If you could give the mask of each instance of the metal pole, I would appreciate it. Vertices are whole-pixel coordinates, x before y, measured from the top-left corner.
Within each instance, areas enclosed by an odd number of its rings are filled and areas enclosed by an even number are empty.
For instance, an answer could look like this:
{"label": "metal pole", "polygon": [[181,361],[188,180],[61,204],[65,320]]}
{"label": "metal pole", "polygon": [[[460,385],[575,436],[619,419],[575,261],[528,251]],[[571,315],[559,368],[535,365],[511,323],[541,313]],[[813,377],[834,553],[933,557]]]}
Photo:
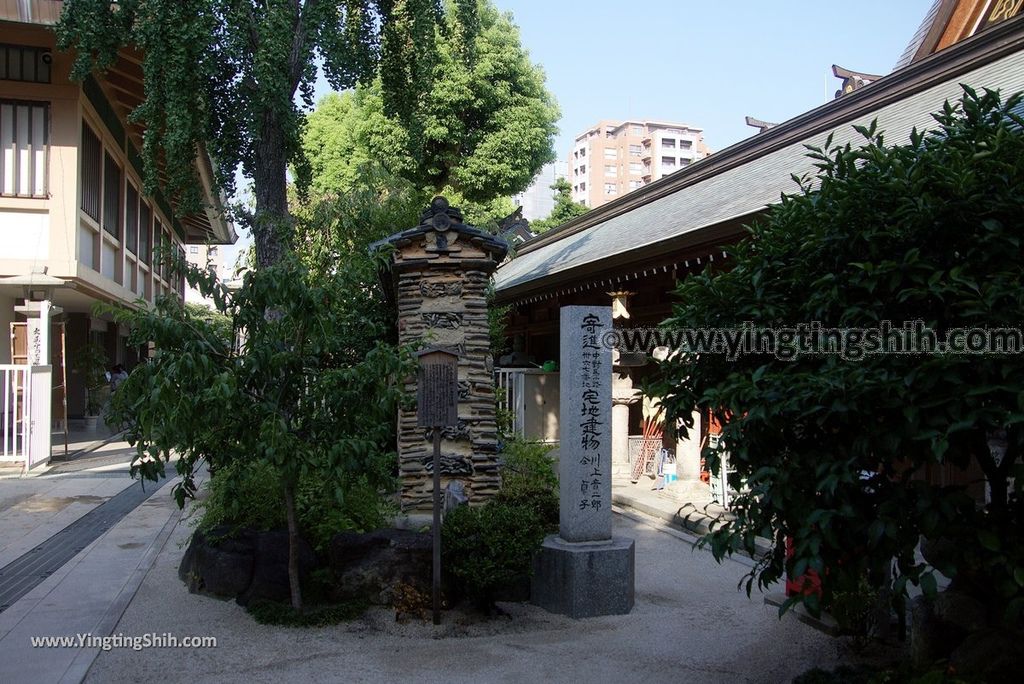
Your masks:
{"label": "metal pole", "polygon": [[440,607],[441,551],[441,503],[440,480],[440,461],[441,431],[439,427],[433,427],[433,562],[432,585],[433,625],[441,624]]}

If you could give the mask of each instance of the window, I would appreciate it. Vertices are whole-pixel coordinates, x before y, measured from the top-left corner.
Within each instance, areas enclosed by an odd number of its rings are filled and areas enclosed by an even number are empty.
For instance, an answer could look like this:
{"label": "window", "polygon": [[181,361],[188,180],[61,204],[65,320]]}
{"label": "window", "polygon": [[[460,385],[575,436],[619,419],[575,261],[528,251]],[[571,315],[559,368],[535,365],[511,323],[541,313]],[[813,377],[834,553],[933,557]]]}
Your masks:
{"label": "window", "polygon": [[631,134],[636,136],[640,136],[644,134],[644,130],[643,126],[637,125],[633,125],[631,128]]}
{"label": "window", "polygon": [[629,147],[629,152],[630,156],[642,156],[642,145],[632,144]]}
{"label": "window", "polygon": [[643,186],[643,182],[639,180],[630,180],[629,183],[629,189],[634,190],[639,188]]}
{"label": "window", "polygon": [[579,170],[581,175],[587,174],[586,173],[586,165],[584,164],[585,165],[581,165]]}
{"label": "window", "polygon": [[218,248],[215,246],[211,246],[208,249],[207,255],[211,257],[216,256],[218,252]]}
{"label": "window", "polygon": [[617,177],[617,167],[614,165],[606,165],[604,175],[607,177]]}
{"label": "window", "polygon": [[161,257],[162,262],[161,267],[161,275],[166,281],[170,282],[171,278],[170,267],[169,261],[173,254],[173,244],[170,231],[168,226],[164,225],[163,238]]}
{"label": "window", "polygon": [[692,148],[692,141],[688,140],[680,140],[680,149],[685,149],[687,150]]}
{"label": "window", "polygon": [[669,167],[676,167],[676,157],[669,157],[663,156],[661,159],[662,166]]}
{"label": "window", "polygon": [[586,148],[582,148],[579,152],[581,158],[585,157],[587,152]]}
{"label": "window", "polygon": [[138,192],[133,185],[129,182],[126,187],[126,209],[125,232],[125,245],[128,251],[134,254],[137,253],[138,245],[139,201],[139,197]]}
{"label": "window", "polygon": [[629,165],[629,169],[631,174],[639,175],[643,173],[643,165],[638,162],[631,162]]}
{"label": "window", "polygon": [[675,149],[676,145],[676,140],[673,138],[662,138],[662,144],[663,148],[671,149]]}
{"label": "window", "polygon": [[47,197],[48,104],[0,100],[0,144],[2,151],[0,158],[0,188],[4,196],[33,197]]}
{"label": "window", "polygon": [[607,146],[604,150],[604,158],[606,159],[613,160],[617,159],[617,150],[614,148],[607,148]]}
{"label": "window", "polygon": [[139,250],[138,254],[141,261],[148,265],[151,259],[152,211],[147,202],[142,202],[140,206],[139,241]]}
{"label": "window", "polygon": [[82,200],[81,209],[98,223],[100,219],[102,168],[102,150],[100,140],[93,132],[90,127],[83,122],[82,135],[80,174],[82,186]]}
{"label": "window", "polygon": [[154,242],[160,241],[157,247],[158,251],[155,257],[159,259],[159,265],[158,270],[159,276],[165,280],[168,280],[168,265],[167,260],[170,254],[170,237],[165,225],[161,222],[157,221],[154,231]]}
{"label": "window", "polygon": [[[175,276],[176,293],[178,294],[179,298],[184,299],[185,291],[185,279],[181,273],[177,273]],[[178,250],[180,260],[184,261],[184,248],[179,245]]]}
{"label": "window", "polygon": [[189,248],[189,253],[192,254],[198,254],[199,250],[199,249],[197,245],[191,245]]}
{"label": "window", "polygon": [[51,83],[51,70],[52,56],[48,49],[36,47],[5,44],[0,44],[0,79],[6,80],[45,83]]}
{"label": "window", "polygon": [[109,154],[104,154],[103,196],[103,219],[102,224],[105,231],[117,239],[121,239],[120,231],[121,215],[121,169]]}
{"label": "window", "polygon": [[586,183],[584,182],[582,184],[581,182],[579,188],[580,190],[581,191],[586,191]]}
{"label": "window", "polygon": [[604,190],[606,195],[613,195],[617,194],[617,187],[615,183],[604,183]]}

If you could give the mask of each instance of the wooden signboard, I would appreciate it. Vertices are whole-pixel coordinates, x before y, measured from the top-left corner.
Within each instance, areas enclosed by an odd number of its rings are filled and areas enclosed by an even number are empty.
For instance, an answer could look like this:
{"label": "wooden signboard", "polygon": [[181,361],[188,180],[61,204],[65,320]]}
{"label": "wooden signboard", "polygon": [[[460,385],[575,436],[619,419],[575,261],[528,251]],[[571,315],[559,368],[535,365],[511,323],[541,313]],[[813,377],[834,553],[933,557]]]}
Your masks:
{"label": "wooden signboard", "polygon": [[432,462],[433,474],[433,572],[432,585],[433,621],[435,625],[440,624],[441,542],[441,506],[440,473],[441,428],[458,425],[458,355],[440,347],[429,347],[418,352],[419,366],[417,389],[417,423],[419,427],[432,428],[433,454]]}
{"label": "wooden signboard", "polygon": [[425,349],[419,352],[419,371],[417,387],[417,423],[419,427],[443,427],[456,426],[458,422],[458,356],[450,351],[435,347]]}

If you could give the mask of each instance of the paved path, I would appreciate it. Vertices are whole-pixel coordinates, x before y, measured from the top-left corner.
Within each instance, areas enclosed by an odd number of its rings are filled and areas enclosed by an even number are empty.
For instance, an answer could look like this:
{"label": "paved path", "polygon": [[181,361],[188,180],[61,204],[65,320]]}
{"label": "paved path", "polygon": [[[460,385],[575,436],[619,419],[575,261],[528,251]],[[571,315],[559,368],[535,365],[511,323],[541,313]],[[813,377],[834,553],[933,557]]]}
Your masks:
{"label": "paved path", "polygon": [[88,682],[278,682],[283,681],[346,682],[670,682],[674,684],[709,682],[785,682],[814,665],[833,666],[839,661],[837,642],[791,618],[780,621],[775,610],[764,606],[759,594],[750,599],[737,590],[737,581],[748,568],[737,561],[718,566],[706,552],[694,551],[680,532],[666,533],[644,523],[616,516],[616,533],[637,539],[637,603],[631,615],[572,621],[531,606],[509,605],[513,618],[455,624],[451,612],[439,629],[429,624],[396,625],[391,612],[380,609],[353,623],[318,629],[288,629],[258,625],[235,603],[188,594],[176,574],[189,528],[179,523],[114,632],[135,637],[149,633],[217,637],[217,648],[131,650],[118,648],[100,654],[88,675]]}
{"label": "paved path", "polygon": [[[45,649],[32,647],[32,636],[109,635],[177,522],[179,513],[169,496],[169,490],[162,488],[153,495],[0,614],[0,682],[80,682],[100,649],[59,648]],[[114,442],[72,462],[57,464],[43,476],[0,481],[0,569],[24,555],[111,499],[129,487],[140,487],[126,476],[131,450],[122,442]]]}

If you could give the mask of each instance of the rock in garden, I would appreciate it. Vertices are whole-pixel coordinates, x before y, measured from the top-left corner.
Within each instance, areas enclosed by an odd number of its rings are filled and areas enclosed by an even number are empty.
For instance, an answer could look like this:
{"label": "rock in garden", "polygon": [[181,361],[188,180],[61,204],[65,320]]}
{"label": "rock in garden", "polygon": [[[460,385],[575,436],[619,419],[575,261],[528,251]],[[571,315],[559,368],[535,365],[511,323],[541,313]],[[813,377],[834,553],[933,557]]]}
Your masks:
{"label": "rock in garden", "polygon": [[[288,531],[284,530],[254,532],[254,559],[252,581],[246,591],[238,596],[238,602],[244,606],[254,599],[263,599],[281,602],[288,602],[290,598],[290,589],[288,573],[289,553]],[[299,568],[300,580],[304,583],[316,562],[314,551],[308,543],[300,538],[299,551]]]}
{"label": "rock in garden", "polygon": [[938,594],[931,600],[924,596],[916,597],[911,604],[911,652],[914,663],[920,666],[928,665],[938,659],[946,657],[971,633],[984,629],[987,625],[987,614],[983,603],[961,592],[947,591]]}
{"label": "rock in garden", "polygon": [[333,599],[340,600],[363,598],[382,605],[390,604],[397,584],[405,584],[422,591],[428,591],[431,585],[432,559],[432,540],[430,534],[407,530],[385,529],[366,533],[343,532],[335,535],[330,545],[329,562],[335,578]]}
{"label": "rock in garden", "polygon": [[205,534],[199,530],[195,532],[179,567],[179,578],[187,584],[190,593],[204,593],[233,598],[248,588],[252,581],[254,561],[254,541],[251,534],[244,533],[231,538],[225,536],[231,531],[227,528],[216,528]]}

